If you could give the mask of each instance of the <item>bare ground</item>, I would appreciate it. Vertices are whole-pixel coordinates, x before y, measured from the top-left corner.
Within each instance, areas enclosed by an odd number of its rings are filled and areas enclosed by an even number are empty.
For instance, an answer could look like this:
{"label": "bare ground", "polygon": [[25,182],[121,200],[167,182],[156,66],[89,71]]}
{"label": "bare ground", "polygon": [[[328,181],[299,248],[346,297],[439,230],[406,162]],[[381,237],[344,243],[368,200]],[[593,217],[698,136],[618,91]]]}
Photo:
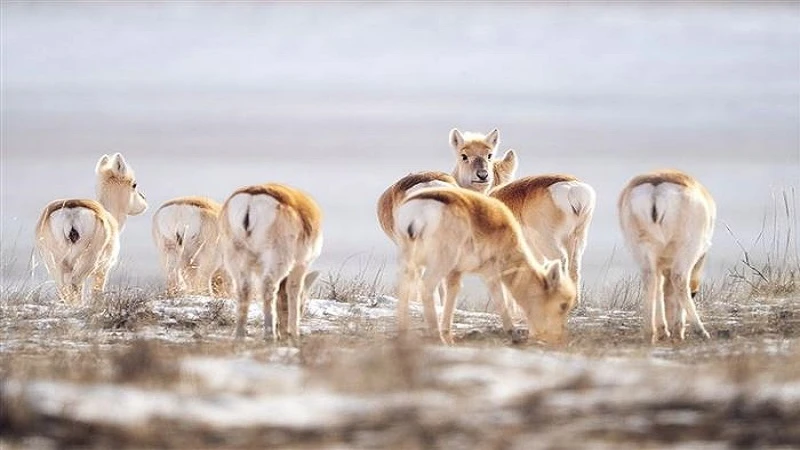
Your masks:
{"label": "bare ground", "polygon": [[[601,307],[590,298],[570,318],[571,340],[564,348],[545,348],[534,342],[515,346],[499,332],[499,319],[492,313],[457,311],[458,344],[453,349],[419,339],[397,340],[394,330],[394,299],[383,295],[351,298],[347,301],[311,300],[302,323],[306,336],[297,348],[260,340],[260,308],[251,304],[250,337],[240,344],[232,340],[233,301],[199,297],[166,300],[151,292],[132,289],[110,295],[103,305],[69,308],[34,290],[4,292],[0,318],[2,361],[0,365],[2,448],[120,447],[227,448],[645,448],[790,448],[800,446],[800,301],[796,295],[754,297],[707,291],[699,307],[713,338],[706,343],[691,335],[685,343],[652,346],[642,343],[635,288],[630,285]],[[420,310],[415,309],[415,323],[422,329]]]}

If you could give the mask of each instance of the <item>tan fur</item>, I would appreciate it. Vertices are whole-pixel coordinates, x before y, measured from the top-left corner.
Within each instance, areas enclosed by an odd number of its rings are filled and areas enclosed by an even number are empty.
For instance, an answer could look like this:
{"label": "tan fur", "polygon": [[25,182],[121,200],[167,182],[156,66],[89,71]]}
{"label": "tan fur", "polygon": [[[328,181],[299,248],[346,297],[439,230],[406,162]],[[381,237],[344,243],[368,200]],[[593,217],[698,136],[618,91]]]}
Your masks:
{"label": "tan fur", "polygon": [[[547,174],[522,178],[490,191],[491,196],[501,201],[509,208],[520,223],[528,244],[538,260],[553,259],[561,260],[579,291],[581,286],[580,273],[583,250],[585,248],[588,230],[593,215],[595,195],[593,189],[573,176],[564,174]],[[563,194],[564,189],[578,189],[583,193],[585,198],[573,198],[570,204],[569,194]]]}
{"label": "tan fur", "polygon": [[[574,286],[568,277],[563,276],[560,261],[548,262],[544,265],[536,261],[525,241],[518,223],[509,209],[500,201],[472,191],[456,188],[429,188],[410,195],[397,210],[395,218],[395,232],[399,241],[402,265],[400,272],[398,318],[400,330],[407,330],[408,306],[410,295],[415,292],[418,278],[422,278],[422,296],[426,322],[431,333],[438,333],[445,343],[452,343],[451,328],[455,302],[463,274],[474,273],[482,277],[487,284],[506,331],[511,331],[512,323],[507,309],[504,288],[506,288],[524,312],[530,326],[542,340],[556,342],[564,337],[566,319],[575,302]],[[440,328],[438,327],[433,302],[434,289],[443,281],[447,286],[447,294]]]}
{"label": "tan fur", "polygon": [[[221,254],[218,249],[219,244],[218,219],[222,205],[211,198],[195,196],[186,196],[172,199],[162,204],[152,217],[152,234],[167,280],[167,293],[171,296],[188,293],[221,297],[229,295],[229,282],[222,266]],[[186,206],[182,212],[188,217],[161,217],[174,209],[169,206]],[[169,221],[169,230],[162,230],[159,221]],[[196,223],[200,223],[200,229],[188,230],[189,225]],[[184,231],[191,232],[189,236],[185,235]]]}
{"label": "tan fur", "polygon": [[447,183],[457,187],[455,179],[449,174],[443,172],[431,171],[412,173],[402,178],[387,188],[379,198],[377,205],[377,215],[381,227],[386,234],[392,241],[396,241],[394,235],[394,212],[396,208],[405,198],[411,189],[422,184],[433,182],[438,182]]}
{"label": "tan fur", "polygon": [[119,237],[128,215],[139,215],[147,209],[147,204],[142,194],[137,190],[134,173],[121,154],[117,153],[111,156],[103,154],[96,166],[96,190],[99,201],[84,199],[64,199],[51,202],[43,210],[37,222],[35,233],[35,246],[49,273],[54,278],[60,298],[68,304],[76,304],[82,301],[85,282],[91,276],[92,299],[98,300],[105,289],[108,273],[117,261],[120,246]]}
{"label": "tan fur", "polygon": [[[320,254],[322,243],[322,212],[314,200],[305,193],[285,185],[270,183],[244,187],[237,190],[224,202],[220,216],[221,243],[226,268],[233,282],[238,302],[236,338],[244,338],[247,315],[251,293],[255,290],[262,295],[264,316],[264,338],[282,339],[278,328],[277,299],[280,284],[286,279],[286,293],[288,300],[287,335],[293,339],[299,338],[299,325],[306,274],[309,266]],[[252,285],[253,280],[257,283],[254,290]]]}
{"label": "tan fur", "polygon": [[645,338],[654,342],[662,338],[684,339],[687,314],[704,338],[710,337],[699,317],[692,297],[696,294],[701,282],[702,270],[711,241],[716,215],[716,205],[709,191],[690,175],[676,170],[669,169],[656,171],[636,176],[628,182],[622,191],[617,204],[621,227],[629,248],[641,269],[646,292],[644,307]]}
{"label": "tan fur", "polygon": [[[489,190],[510,182],[515,178],[518,165],[516,154],[514,150],[508,150],[501,159],[497,157],[497,147],[499,143],[499,134],[497,128],[485,135],[480,133],[466,132],[462,134],[457,128],[450,131],[450,143],[455,153],[456,165],[452,173],[459,186],[486,194]],[[480,178],[482,173],[485,178]]]}

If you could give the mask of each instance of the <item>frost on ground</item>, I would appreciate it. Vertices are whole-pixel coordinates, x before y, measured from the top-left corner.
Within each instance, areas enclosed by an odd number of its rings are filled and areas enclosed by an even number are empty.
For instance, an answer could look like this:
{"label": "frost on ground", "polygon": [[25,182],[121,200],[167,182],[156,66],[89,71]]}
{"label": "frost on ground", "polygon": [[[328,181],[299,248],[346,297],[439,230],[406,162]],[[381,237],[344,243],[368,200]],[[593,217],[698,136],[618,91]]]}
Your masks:
{"label": "frost on ground", "polygon": [[[415,338],[400,341],[394,337],[395,299],[384,296],[345,303],[326,300],[309,300],[302,326],[305,337],[298,348],[261,340],[261,308],[254,302],[250,307],[249,336],[243,343],[232,341],[234,302],[200,297],[173,299],[112,295],[103,306],[68,308],[43,297],[5,301],[0,310],[3,361],[0,388],[0,445],[4,448],[90,447],[279,448],[657,448],[797,447],[800,443],[800,353],[797,299],[765,299],[746,304],[704,305],[708,326],[717,333],[713,340],[705,343],[692,336],[686,344],[652,346],[642,345],[637,312],[584,307],[571,319],[572,341],[563,348],[545,348],[533,343],[517,347],[501,334],[496,314],[462,311],[456,313],[457,346],[450,348]],[[422,329],[421,307],[413,304],[414,323]]]}

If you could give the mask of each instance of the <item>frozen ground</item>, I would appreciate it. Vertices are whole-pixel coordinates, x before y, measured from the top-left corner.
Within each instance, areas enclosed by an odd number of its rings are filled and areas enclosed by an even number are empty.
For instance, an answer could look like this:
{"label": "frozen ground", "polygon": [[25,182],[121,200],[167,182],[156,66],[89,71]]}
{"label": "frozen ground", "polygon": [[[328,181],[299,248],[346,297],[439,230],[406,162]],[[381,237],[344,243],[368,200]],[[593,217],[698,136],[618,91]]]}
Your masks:
{"label": "frozen ground", "polygon": [[[582,307],[571,320],[572,340],[563,348],[544,348],[535,343],[514,346],[498,332],[499,319],[492,313],[457,311],[458,345],[450,348],[413,339],[405,343],[394,339],[394,298],[362,298],[349,303],[311,299],[303,321],[304,341],[296,348],[259,340],[260,311],[252,304],[247,341],[239,343],[232,341],[233,301],[198,297],[165,299],[133,293],[119,294],[103,307],[68,308],[36,294],[7,301],[0,311],[3,362],[1,387],[3,448],[54,448],[64,446],[192,447],[373,448],[728,448],[732,446],[787,449],[800,444],[800,302],[796,297],[700,304],[714,338],[705,343],[692,336],[685,344],[650,347],[641,344],[637,311]],[[414,305],[415,325],[422,327],[420,305]]]}

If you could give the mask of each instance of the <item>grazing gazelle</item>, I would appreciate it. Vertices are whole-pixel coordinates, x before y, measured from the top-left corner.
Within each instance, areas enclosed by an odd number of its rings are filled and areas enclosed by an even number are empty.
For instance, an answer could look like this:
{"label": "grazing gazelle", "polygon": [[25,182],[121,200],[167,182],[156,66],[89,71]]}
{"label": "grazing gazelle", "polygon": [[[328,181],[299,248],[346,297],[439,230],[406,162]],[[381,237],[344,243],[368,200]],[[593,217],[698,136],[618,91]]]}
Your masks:
{"label": "grazing gazelle", "polygon": [[320,254],[323,241],[321,224],[322,212],[314,200],[303,192],[282,184],[269,183],[238,188],[223,204],[219,222],[224,263],[230,277],[238,303],[237,324],[235,334],[238,339],[245,336],[248,309],[251,296],[254,292],[261,294],[263,303],[264,325],[264,338],[281,339],[277,323],[277,298],[280,284],[285,280],[288,311],[286,330],[289,339],[298,340],[300,331],[299,326],[302,300],[308,268]]}
{"label": "grazing gazelle", "polygon": [[586,246],[588,231],[592,218],[597,195],[592,187],[570,175],[549,174],[527,177],[516,180],[490,191],[490,195],[506,204],[520,223],[527,242],[539,259],[559,259],[567,269],[575,285],[580,300],[581,281],[580,277],[582,257]]}
{"label": "grazing gazelle", "polygon": [[706,188],[690,175],[674,170],[660,170],[633,177],[621,192],[618,203],[619,220],[627,244],[641,270],[646,292],[643,310],[645,337],[654,343],[662,338],[685,339],[686,313],[704,338],[710,338],[698,314],[693,298],[699,289],[704,262],[711,243],[716,214],[715,202]]}
{"label": "grazing gazelle", "polygon": [[120,235],[128,215],[140,215],[148,208],[144,195],[138,191],[133,170],[119,152],[111,156],[102,155],[95,168],[97,201],[88,199],[62,199],[51,202],[44,208],[36,227],[36,247],[50,275],[54,278],[60,296],[68,305],[83,301],[84,283],[92,276],[92,297],[97,300],[104,292],[109,270],[116,264],[120,248]]}
{"label": "grazing gazelle", "polygon": [[160,260],[167,277],[167,291],[170,296],[183,292],[220,296],[225,295],[225,275],[222,269],[222,257],[218,247],[219,240],[218,221],[221,205],[210,198],[193,196],[174,198],[162,204],[152,218],[152,235],[160,256]]}
{"label": "grazing gazelle", "polygon": [[456,158],[456,164],[453,175],[459,186],[482,193],[487,193],[490,189],[507,183],[514,179],[518,165],[517,159],[514,150],[508,150],[500,160],[496,158],[497,148],[499,141],[499,132],[496,128],[486,135],[480,133],[466,132],[462,133],[457,129],[452,129],[450,133],[450,143],[455,152]]}
{"label": "grazing gazelle", "polygon": [[[575,289],[571,279],[562,272],[561,261],[547,262],[543,265],[534,258],[512,213],[502,202],[477,192],[459,188],[428,188],[412,194],[397,208],[395,216],[395,232],[399,241],[400,259],[398,325],[401,333],[408,329],[409,298],[416,290],[420,279],[425,320],[430,333],[439,335],[446,344],[452,343],[451,330],[455,301],[463,274],[474,273],[483,278],[501,316],[504,330],[511,333],[513,326],[506,302],[505,287],[525,314],[530,328],[538,334],[539,339],[550,342],[560,341],[564,336],[567,317],[575,303]],[[441,322],[438,327],[433,301],[435,288],[442,282],[446,283],[447,292]]]}

